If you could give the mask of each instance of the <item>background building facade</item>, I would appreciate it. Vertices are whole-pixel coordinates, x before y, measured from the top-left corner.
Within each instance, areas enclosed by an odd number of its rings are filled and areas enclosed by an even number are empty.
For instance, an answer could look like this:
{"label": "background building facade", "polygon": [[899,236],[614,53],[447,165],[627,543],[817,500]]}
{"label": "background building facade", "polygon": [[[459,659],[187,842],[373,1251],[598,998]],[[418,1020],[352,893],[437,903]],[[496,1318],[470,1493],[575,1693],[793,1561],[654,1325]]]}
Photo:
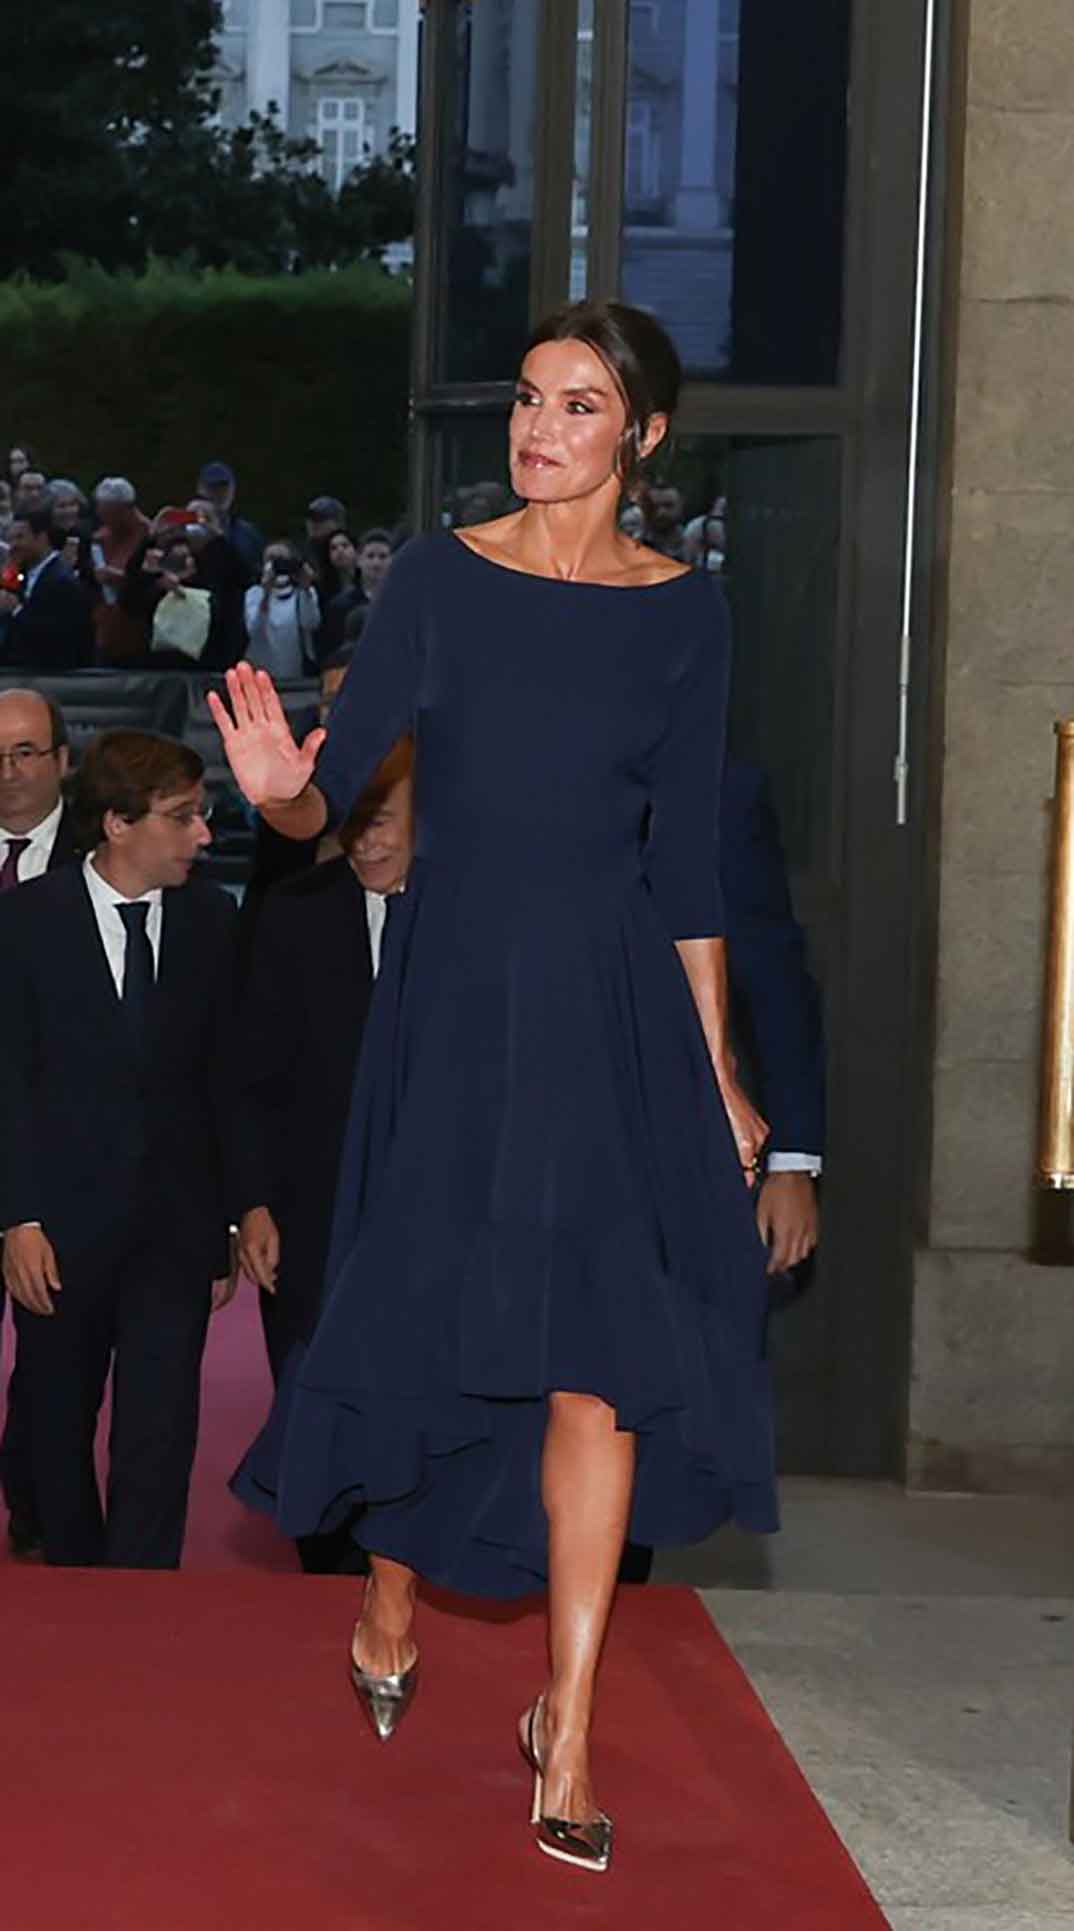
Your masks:
{"label": "background building facade", "polygon": [[284,130],[294,138],[312,138],[320,148],[322,170],[331,187],[339,188],[350,171],[368,156],[386,152],[393,128],[412,136],[416,122],[419,0],[224,0],[216,79],[221,89],[221,118],[227,126],[241,124],[251,110],[266,114],[274,105]]}

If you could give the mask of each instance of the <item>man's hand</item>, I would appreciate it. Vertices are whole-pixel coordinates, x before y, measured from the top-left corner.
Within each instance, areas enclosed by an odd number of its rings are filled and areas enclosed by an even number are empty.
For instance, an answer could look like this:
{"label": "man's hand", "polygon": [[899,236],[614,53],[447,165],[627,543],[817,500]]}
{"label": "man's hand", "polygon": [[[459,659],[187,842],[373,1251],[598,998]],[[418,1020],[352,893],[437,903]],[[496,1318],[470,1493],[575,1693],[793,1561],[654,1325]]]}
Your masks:
{"label": "man's hand", "polygon": [[819,1236],[819,1208],[816,1184],[810,1175],[802,1170],[770,1173],[762,1184],[757,1205],[757,1223],[762,1239],[770,1250],[768,1273],[772,1275],[787,1271],[805,1260],[815,1249]]}
{"label": "man's hand", "polygon": [[31,1313],[51,1317],[56,1312],[51,1296],[62,1289],[55,1252],[42,1228],[31,1223],[7,1229],[3,1243],[3,1280],[12,1298]]}
{"label": "man's hand", "polygon": [[228,1275],[215,1279],[211,1284],[211,1313],[215,1314],[227,1306],[234,1297],[238,1283],[238,1269],[233,1269]]}
{"label": "man's hand", "polygon": [[229,1266],[227,1275],[212,1280],[211,1291],[210,1313],[215,1314],[228,1305],[234,1297],[238,1286],[240,1267],[238,1240],[233,1229],[229,1234]]}
{"label": "man's hand", "polygon": [[264,1206],[257,1206],[243,1214],[239,1227],[239,1260],[244,1271],[260,1287],[271,1293],[275,1292],[280,1256],[280,1238],[278,1229],[270,1210]]}

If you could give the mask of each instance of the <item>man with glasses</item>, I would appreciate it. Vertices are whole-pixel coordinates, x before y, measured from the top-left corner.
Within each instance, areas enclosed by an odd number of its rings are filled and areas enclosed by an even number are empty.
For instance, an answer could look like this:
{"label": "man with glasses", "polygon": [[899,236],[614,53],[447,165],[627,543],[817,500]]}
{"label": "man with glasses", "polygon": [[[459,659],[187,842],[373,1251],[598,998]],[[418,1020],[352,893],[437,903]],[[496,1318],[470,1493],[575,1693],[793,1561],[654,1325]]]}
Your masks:
{"label": "man with glasses", "polygon": [[[81,763],[73,798],[76,839],[89,858],[0,897],[0,1005],[6,1028],[0,1064],[0,1218],[5,1286],[16,1304],[21,1396],[25,1394],[35,1495],[45,1560],[57,1564],[166,1568],[179,1565],[198,1418],[200,1366],[210,1311],[230,1298],[224,1071],[232,1007],[234,908],[225,894],[190,873],[209,840],[201,758],[187,746],[142,730],[116,730],[94,740]],[[112,1413],[107,1491],[103,1509],[92,1455],[98,1412],[111,1373]]]}
{"label": "man with glasses", "polygon": [[62,784],[68,770],[69,755],[66,723],[59,707],[44,696],[27,689],[0,690],[0,894],[70,860],[76,853],[71,818],[62,798]]}
{"label": "man with glasses", "polygon": [[[74,860],[76,849],[70,813],[63,800],[61,787],[68,768],[68,733],[60,707],[32,690],[14,689],[0,692],[0,895]],[[26,1559],[40,1550],[33,1496],[24,1406],[20,1408],[17,1364],[9,1381],[6,1420],[0,1455],[0,1483],[8,1511],[8,1542],[13,1555]],[[3,1290],[0,1286],[0,1317],[3,1310]]]}

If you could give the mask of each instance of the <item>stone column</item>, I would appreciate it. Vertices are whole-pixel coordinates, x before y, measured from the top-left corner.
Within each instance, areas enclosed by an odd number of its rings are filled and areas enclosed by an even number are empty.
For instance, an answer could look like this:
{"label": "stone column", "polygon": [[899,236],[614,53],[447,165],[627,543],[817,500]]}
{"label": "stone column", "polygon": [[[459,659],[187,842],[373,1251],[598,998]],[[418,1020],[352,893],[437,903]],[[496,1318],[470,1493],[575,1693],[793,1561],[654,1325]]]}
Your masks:
{"label": "stone column", "polygon": [[405,135],[413,136],[416,129],[416,116],[418,81],[419,27],[419,0],[399,0],[399,10],[396,49],[396,99],[394,125]]}
{"label": "stone column", "polygon": [[909,1478],[916,1486],[981,1489],[1068,1489],[1074,1480],[1074,1268],[1034,1264],[1034,1155],[1049,813],[1054,767],[1053,720],[1074,715],[1074,223],[1071,213],[1071,156],[1074,151],[1074,7],[1069,0],[971,0],[968,53],[964,134],[961,257],[950,269],[957,283],[957,365],[950,410],[953,437],[947,582],[943,686],[944,732],[936,1039],[931,1078],[933,1133],[926,1243],[915,1258]]}
{"label": "stone column", "polygon": [[680,181],[675,200],[675,226],[693,231],[712,232],[724,225],[724,211],[716,180],[717,156],[717,113],[720,33],[720,10],[716,0],[686,0],[681,102],[682,106]]}
{"label": "stone column", "polygon": [[276,102],[282,127],[287,130],[289,124],[291,65],[290,0],[249,0],[249,22],[247,36],[247,70],[248,100],[250,108],[262,113],[266,112],[270,102]]}

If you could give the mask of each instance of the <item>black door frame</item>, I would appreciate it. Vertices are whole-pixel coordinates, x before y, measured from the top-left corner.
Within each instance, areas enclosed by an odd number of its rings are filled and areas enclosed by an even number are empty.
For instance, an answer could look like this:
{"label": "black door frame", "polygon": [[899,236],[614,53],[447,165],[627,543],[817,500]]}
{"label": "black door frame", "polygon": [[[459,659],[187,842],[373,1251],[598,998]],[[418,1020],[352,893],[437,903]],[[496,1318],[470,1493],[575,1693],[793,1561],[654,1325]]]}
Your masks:
{"label": "black door frame", "polygon": [[[851,67],[843,350],[839,384],[830,388],[751,388],[705,381],[686,384],[676,426],[683,435],[833,435],[842,443],[842,508],[836,648],[836,707],[828,881],[839,940],[839,964],[826,991],[830,1049],[830,1128],[825,1181],[825,1291],[816,1430],[801,1463],[812,1472],[892,1479],[904,1474],[916,1185],[921,1179],[920,966],[931,936],[920,916],[928,794],[926,700],[937,387],[928,385],[915,585],[914,732],[910,824],[896,826],[894,778],[915,282],[925,0],[856,0]],[[443,435],[462,419],[500,417],[510,405],[510,383],[443,384],[437,380],[442,261],[439,198],[445,184],[455,13],[462,0],[427,0],[423,30],[412,408],[412,511],[416,528],[433,525],[441,497]],[[533,317],[566,298],[569,273],[578,0],[544,0],[541,8],[537,179],[530,298]],[[614,295],[619,284],[629,0],[599,0],[595,10],[588,256],[590,292]],[[939,0],[936,88],[942,102],[951,24],[949,0]],[[942,273],[940,210],[934,206],[929,255],[930,296]],[[942,183],[946,116],[935,114],[935,182]],[[933,337],[927,374],[934,378],[939,345]]]}

